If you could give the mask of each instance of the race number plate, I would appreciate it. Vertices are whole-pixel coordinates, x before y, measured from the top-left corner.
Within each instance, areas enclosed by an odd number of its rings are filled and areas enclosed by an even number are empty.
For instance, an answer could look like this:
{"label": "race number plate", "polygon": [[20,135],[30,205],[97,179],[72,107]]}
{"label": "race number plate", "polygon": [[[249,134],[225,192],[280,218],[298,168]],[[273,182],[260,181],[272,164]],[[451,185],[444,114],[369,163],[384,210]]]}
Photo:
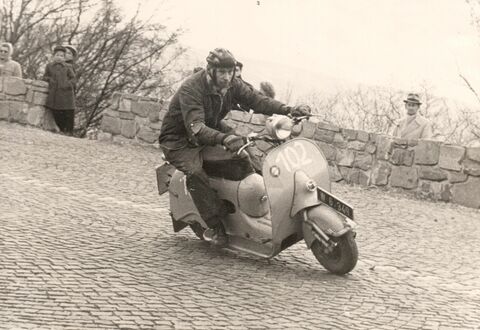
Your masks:
{"label": "race number plate", "polygon": [[353,208],[328,192],[317,186],[317,192],[319,200],[329,206],[336,210],[338,212],[353,220],[354,218],[353,212]]}

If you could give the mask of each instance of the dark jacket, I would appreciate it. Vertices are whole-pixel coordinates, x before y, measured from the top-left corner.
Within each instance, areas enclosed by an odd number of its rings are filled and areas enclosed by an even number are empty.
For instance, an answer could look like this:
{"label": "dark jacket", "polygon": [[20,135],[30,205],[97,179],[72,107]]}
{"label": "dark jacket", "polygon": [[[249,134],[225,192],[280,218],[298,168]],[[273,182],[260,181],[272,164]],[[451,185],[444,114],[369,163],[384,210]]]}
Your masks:
{"label": "dark jacket", "polygon": [[[243,104],[242,105],[240,101],[234,99],[232,107],[233,110],[237,110],[242,111],[249,112],[250,108],[247,106]],[[248,86],[252,91],[257,92],[253,86],[249,83],[240,78],[240,80]]]}
{"label": "dark jacket", "polygon": [[47,64],[43,78],[43,80],[49,83],[47,100],[46,103],[46,107],[55,110],[75,110],[75,95],[74,91],[75,81],[75,76],[71,66],[62,62],[52,62]]}
{"label": "dark jacket", "polygon": [[[224,96],[215,91],[211,82],[207,78],[207,73],[203,70],[191,76],[183,83],[170,102],[169,108],[163,120],[159,141],[163,148],[172,149],[180,149],[190,146],[221,144],[227,134],[221,132],[220,122],[232,108],[233,100],[241,102],[258,113],[270,115],[275,113],[280,114],[286,114],[290,112],[290,107],[280,102],[256,93],[241,80],[234,79]],[[199,123],[206,125],[200,130],[196,129]]]}

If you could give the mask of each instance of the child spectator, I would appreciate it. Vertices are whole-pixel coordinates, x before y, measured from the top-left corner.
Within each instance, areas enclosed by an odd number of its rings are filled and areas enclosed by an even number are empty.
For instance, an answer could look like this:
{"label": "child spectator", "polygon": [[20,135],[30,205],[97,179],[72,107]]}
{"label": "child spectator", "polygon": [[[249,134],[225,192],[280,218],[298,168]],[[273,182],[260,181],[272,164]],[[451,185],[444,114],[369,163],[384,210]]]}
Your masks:
{"label": "child spectator", "polygon": [[48,63],[45,69],[43,80],[49,83],[46,107],[52,111],[55,121],[61,132],[72,135],[74,126],[75,92],[74,93],[75,79],[75,75],[72,66],[66,63],[65,60],[66,48],[62,46],[56,46],[53,51],[53,58],[52,62]]}
{"label": "child spectator", "polygon": [[0,43],[0,76],[12,76],[22,78],[22,71],[21,67],[19,63],[11,59],[11,57],[13,52],[13,48],[12,44],[7,42]]}

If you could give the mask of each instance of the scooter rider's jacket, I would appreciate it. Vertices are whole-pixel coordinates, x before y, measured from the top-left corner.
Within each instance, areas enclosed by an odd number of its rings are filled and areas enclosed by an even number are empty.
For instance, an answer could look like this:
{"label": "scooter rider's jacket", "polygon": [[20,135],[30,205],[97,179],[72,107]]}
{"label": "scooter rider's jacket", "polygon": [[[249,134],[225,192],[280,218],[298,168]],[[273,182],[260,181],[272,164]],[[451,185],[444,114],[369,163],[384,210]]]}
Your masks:
{"label": "scooter rider's jacket", "polygon": [[224,95],[216,91],[205,70],[201,70],[191,76],[183,83],[170,102],[168,110],[163,120],[159,140],[161,147],[170,150],[175,150],[204,145],[214,145],[221,144],[227,135],[222,130],[220,122],[233,107],[233,100],[239,101],[248,106],[256,112],[268,115],[277,114],[289,114],[292,108],[280,102],[262,95],[253,90],[241,80],[234,78]]}

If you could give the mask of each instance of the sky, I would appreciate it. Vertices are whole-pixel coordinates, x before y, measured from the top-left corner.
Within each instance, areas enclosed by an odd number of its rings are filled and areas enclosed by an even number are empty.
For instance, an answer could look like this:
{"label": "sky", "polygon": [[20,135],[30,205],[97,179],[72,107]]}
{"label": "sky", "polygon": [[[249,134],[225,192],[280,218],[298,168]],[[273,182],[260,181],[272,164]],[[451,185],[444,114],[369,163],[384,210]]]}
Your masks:
{"label": "sky", "polygon": [[[191,63],[203,65],[209,50],[218,47],[228,48],[245,64],[243,77],[256,85],[263,80],[271,81],[278,91],[290,84],[297,93],[313,90],[332,90],[339,86],[355,86],[359,84],[391,87],[414,92],[423,84],[427,84],[435,94],[475,104],[474,96],[459,77],[462,73],[480,91],[480,35],[471,23],[470,6],[463,0],[249,0],[140,0],[140,9],[144,15],[152,15],[154,21],[161,22],[171,29],[180,27],[185,30],[179,42],[190,48]],[[137,4],[131,1],[116,0],[131,13]]]}

